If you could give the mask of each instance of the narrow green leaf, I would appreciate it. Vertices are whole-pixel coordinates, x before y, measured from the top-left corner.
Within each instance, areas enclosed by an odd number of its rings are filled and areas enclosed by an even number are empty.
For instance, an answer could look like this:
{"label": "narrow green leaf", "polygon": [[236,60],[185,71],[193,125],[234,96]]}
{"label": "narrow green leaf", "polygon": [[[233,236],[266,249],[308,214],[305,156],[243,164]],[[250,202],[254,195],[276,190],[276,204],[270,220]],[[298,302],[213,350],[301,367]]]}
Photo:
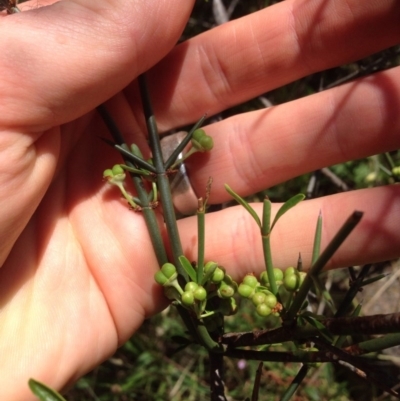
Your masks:
{"label": "narrow green leaf", "polygon": [[313,249],[312,258],[312,263],[313,265],[318,258],[320,254],[320,250],[322,233],[322,216],[320,211],[317,221],[316,229],[314,239]]}
{"label": "narrow green leaf", "polygon": [[255,211],[246,201],[230,188],[228,184],[225,184],[225,188],[228,193],[241,205],[247,210],[256,222],[260,229],[262,227],[260,219]]}
{"label": "narrow green leaf", "polygon": [[295,206],[305,198],[306,197],[302,194],[297,194],[284,203],[278,211],[273,221],[270,231],[271,231],[278,220],[284,214],[289,210]]}
{"label": "narrow green leaf", "polygon": [[54,390],[39,382],[33,379],[30,379],[28,383],[31,390],[41,401],[67,401],[61,395]]}
{"label": "narrow green leaf", "polygon": [[179,257],[179,260],[182,266],[190,278],[193,282],[197,282],[197,274],[195,270],[188,259],[184,256],[183,255]]}
{"label": "narrow green leaf", "polygon": [[325,339],[331,343],[333,342],[333,337],[332,335],[328,330],[318,319],[314,317],[312,313],[308,312],[301,313],[301,317],[305,320],[311,325],[316,328]]}
{"label": "narrow green leaf", "polygon": [[361,287],[363,287],[370,284],[380,280],[390,275],[392,273],[383,273],[368,279],[363,280],[360,286]]}

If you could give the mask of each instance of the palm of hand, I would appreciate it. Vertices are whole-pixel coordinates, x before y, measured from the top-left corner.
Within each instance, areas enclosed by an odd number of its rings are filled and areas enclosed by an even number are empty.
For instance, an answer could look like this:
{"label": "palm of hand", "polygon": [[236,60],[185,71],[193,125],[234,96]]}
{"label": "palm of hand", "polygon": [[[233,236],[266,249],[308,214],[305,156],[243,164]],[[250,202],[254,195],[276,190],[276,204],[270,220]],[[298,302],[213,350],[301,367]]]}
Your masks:
{"label": "palm of hand", "polygon": [[[185,23],[191,5],[186,2],[177,9],[169,2],[157,6],[149,5],[135,11],[144,15],[154,12],[169,15],[175,22],[159,35],[149,32],[149,38],[135,48],[130,37],[120,38],[120,46],[133,45],[133,50],[126,58],[121,53],[121,63],[114,73],[114,54],[105,43],[104,52],[96,61],[103,67],[88,76],[85,62],[93,60],[93,54],[77,63],[67,57],[69,50],[79,58],[79,47],[86,44],[67,41],[64,48],[57,51],[67,53],[59,75],[54,71],[53,58],[36,76],[26,80],[26,90],[16,94],[15,81],[6,69],[8,60],[14,61],[13,71],[16,76],[27,74],[24,63],[19,64],[17,55],[26,50],[25,55],[39,62],[50,58],[45,53],[28,51],[34,39],[22,34],[17,35],[11,20],[3,20],[5,34],[18,50],[3,54],[2,76],[8,85],[3,88],[2,125],[2,173],[0,180],[4,190],[0,200],[2,207],[0,236],[2,240],[0,258],[3,265],[0,271],[0,348],[3,353],[1,367],[11,372],[2,385],[2,399],[29,399],[28,378],[32,377],[59,388],[73,381],[107,357],[140,326],[144,318],[158,310],[163,304],[162,295],[152,279],[157,265],[142,216],[131,211],[119,198],[118,192],[102,183],[102,171],[121,160],[116,152],[101,142],[96,135],[108,135],[94,112],[64,125],[57,124],[81,115],[129,83],[137,74],[156,62],[174,45]],[[28,35],[46,34],[48,46],[58,45],[66,38],[54,27],[61,23],[57,4],[55,8],[36,10],[25,15]],[[63,10],[76,18],[77,25],[87,18],[93,18],[94,28],[106,20],[107,14],[94,16],[84,8],[74,9]],[[41,18],[54,22],[49,24],[47,33],[36,26]],[[65,68],[72,74],[71,83],[63,84]],[[152,44],[156,51],[140,56],[146,46]],[[104,73],[110,80],[111,86],[102,87]],[[15,127],[12,121],[16,115],[21,126]],[[94,41],[88,30],[87,41]],[[80,90],[84,90],[86,96],[81,99]],[[74,101],[79,101],[80,107],[74,107]],[[9,385],[22,381],[25,385]],[[133,60],[136,69],[130,68]],[[49,369],[49,359],[54,368]],[[153,22],[159,26],[157,17]]]}

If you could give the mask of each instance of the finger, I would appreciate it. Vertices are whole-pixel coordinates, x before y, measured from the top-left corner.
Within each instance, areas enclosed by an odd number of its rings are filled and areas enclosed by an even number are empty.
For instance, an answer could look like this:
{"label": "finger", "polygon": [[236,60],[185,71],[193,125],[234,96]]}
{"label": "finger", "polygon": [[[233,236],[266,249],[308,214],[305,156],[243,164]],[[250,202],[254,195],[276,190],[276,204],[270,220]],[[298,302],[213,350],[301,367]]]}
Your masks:
{"label": "finger", "polygon": [[156,114],[162,131],[194,121],[204,113],[213,114],[309,74],[358,59],[398,43],[400,36],[400,3],[396,0],[385,0],[377,2],[361,2],[357,0],[319,0],[310,2],[306,0],[291,0],[276,4],[246,17],[222,25],[180,45],[150,72],[149,81],[152,90]]}
{"label": "finger", "polygon": [[[282,217],[275,226],[271,235],[272,258],[275,267],[284,268],[296,265],[300,252],[303,260],[303,265],[307,270],[310,265],[314,234],[318,215],[321,210],[323,220],[322,239],[322,251],[347,218],[356,210],[364,211],[362,220],[342,245],[326,267],[330,268],[345,267],[393,259],[400,256],[400,238],[398,234],[398,227],[400,223],[400,205],[398,201],[400,194],[400,186],[390,186],[349,192],[302,202]],[[259,273],[265,269],[259,228],[251,217],[243,208],[238,206],[206,215],[206,261],[211,260],[223,265],[234,278],[239,279],[249,272]],[[178,222],[185,255],[191,260],[197,260],[197,232],[195,226],[195,216]],[[261,204],[257,204],[254,207],[261,216]],[[274,204],[273,209],[275,214],[279,206]]]}
{"label": "finger", "polygon": [[58,2],[50,6],[30,10],[2,18],[0,28],[1,44],[0,75],[1,79],[0,126],[16,125],[35,126],[45,129],[53,125],[64,123],[84,114],[123,88],[137,76],[160,60],[175,44],[187,20],[193,1],[179,0],[165,0],[153,2],[131,1],[123,5],[116,1],[71,1]]}
{"label": "finger", "polygon": [[0,200],[2,214],[0,218],[0,266],[4,261],[17,238],[42,198],[52,178],[61,146],[65,155],[65,145],[76,137],[76,133],[60,142],[59,129],[52,127],[82,115],[126,85],[137,75],[159,60],[175,43],[184,25],[192,2],[175,0],[171,1],[145,2],[133,1],[121,8],[118,2],[67,1],[1,18],[0,31],[1,41],[0,75],[0,125],[2,132],[0,143],[0,185],[2,189]]}
{"label": "finger", "polygon": [[395,68],[354,82],[343,86],[278,106],[234,117],[206,127],[207,133],[213,137],[215,144],[213,150],[206,155],[196,155],[186,163],[189,169],[189,176],[196,193],[201,197],[209,176],[214,179],[211,197],[212,202],[219,203],[229,198],[223,186],[226,182],[242,195],[248,195],[307,172],[323,167],[400,148],[400,120],[398,113],[400,98],[400,68]]}

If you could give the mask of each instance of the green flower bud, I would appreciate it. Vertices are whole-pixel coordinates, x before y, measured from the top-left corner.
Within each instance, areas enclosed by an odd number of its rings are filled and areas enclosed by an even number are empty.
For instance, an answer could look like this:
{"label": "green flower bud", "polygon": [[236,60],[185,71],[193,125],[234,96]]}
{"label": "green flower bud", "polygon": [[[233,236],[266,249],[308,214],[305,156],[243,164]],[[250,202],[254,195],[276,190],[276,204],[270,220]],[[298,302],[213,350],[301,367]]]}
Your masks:
{"label": "green flower bud", "polygon": [[107,179],[110,184],[116,185],[120,187],[121,189],[124,179],[125,181],[126,175],[126,174],[122,167],[118,164],[114,165],[112,169],[106,169],[103,173],[103,178]]}
{"label": "green flower bud", "polygon": [[199,285],[196,283],[192,281],[187,283],[186,282],[185,289],[184,287],[186,293],[187,292],[194,292],[197,288],[198,290]]}
{"label": "green flower bud", "polygon": [[295,268],[291,266],[292,267],[289,267],[285,270],[284,275],[284,276],[291,275],[295,274],[297,272],[297,268],[296,270]]}
{"label": "green flower bud", "polygon": [[192,136],[192,139],[196,141],[198,141],[202,138],[207,135],[204,130],[205,129],[199,128],[195,130]]}
{"label": "green flower bud", "polygon": [[114,174],[113,173],[111,169],[108,169],[104,170],[103,174],[103,178],[112,178]]}
{"label": "green flower bud", "polygon": [[[284,274],[282,270],[278,268],[273,268],[273,270],[275,281],[278,285],[279,284],[282,282]],[[260,280],[262,285],[268,287],[270,287],[269,279],[268,277],[268,273],[265,271],[263,271],[260,276]]]}
{"label": "green flower bud", "polygon": [[292,275],[285,275],[283,282],[284,287],[289,291],[293,292],[297,290],[299,287],[299,276],[295,274],[290,274]]}
{"label": "green flower bud", "polygon": [[217,267],[214,272],[212,276],[211,281],[212,283],[217,284],[223,281],[223,280],[225,276],[225,271],[219,267]]}
{"label": "green flower bud", "polygon": [[266,295],[264,293],[260,292],[257,292],[253,295],[252,300],[253,304],[256,306],[262,304],[264,304],[266,300]]}
{"label": "green flower bud", "polygon": [[252,274],[247,274],[244,278],[242,282],[242,283],[251,287],[254,288],[259,285],[259,283],[256,277]]}
{"label": "green flower bud", "polygon": [[265,304],[259,304],[258,306],[257,304],[256,310],[259,316],[265,317],[271,314],[271,308],[270,308]]}
{"label": "green flower bud", "polygon": [[171,263],[165,263],[161,268],[161,270],[166,277],[169,278],[173,277],[173,276],[177,277],[177,271],[175,266]]}
{"label": "green flower bud", "polygon": [[247,284],[241,283],[238,288],[238,292],[242,297],[246,298],[250,298],[254,295],[255,291],[255,289]]}
{"label": "green flower bud", "polygon": [[198,287],[193,293],[195,299],[199,301],[204,301],[207,297],[207,293],[203,286],[198,286]]}
{"label": "green flower bud", "polygon": [[163,286],[168,283],[169,279],[164,274],[161,270],[160,270],[155,273],[154,278],[155,280],[158,284]]}
{"label": "green flower bud", "polygon": [[220,298],[227,298],[232,297],[235,293],[235,288],[232,286],[227,284],[223,281],[220,285],[218,290],[217,293]]}
{"label": "green flower bud", "polygon": [[233,280],[231,276],[227,274],[226,273],[223,281],[224,283],[233,287],[235,291],[236,291],[238,287],[237,283]]}
{"label": "green flower bud", "polygon": [[212,137],[208,136],[203,129],[198,129],[193,133],[192,140],[192,146],[197,150],[203,152],[211,150],[213,147],[213,141]]}
{"label": "green flower bud", "polygon": [[186,306],[191,306],[193,305],[195,301],[194,297],[193,292],[189,291],[186,291],[182,294],[181,298],[181,302]]}
{"label": "green flower bud", "polygon": [[126,175],[125,174],[125,172],[122,167],[118,164],[117,164],[113,166],[112,171],[114,176],[122,174]]}
{"label": "green flower bud", "polygon": [[395,176],[400,176],[400,166],[395,166],[397,167],[393,167],[392,170],[392,174]]}
{"label": "green flower bud", "polygon": [[277,303],[277,300],[276,296],[271,293],[266,295],[264,303],[271,308],[271,309],[275,307]]}

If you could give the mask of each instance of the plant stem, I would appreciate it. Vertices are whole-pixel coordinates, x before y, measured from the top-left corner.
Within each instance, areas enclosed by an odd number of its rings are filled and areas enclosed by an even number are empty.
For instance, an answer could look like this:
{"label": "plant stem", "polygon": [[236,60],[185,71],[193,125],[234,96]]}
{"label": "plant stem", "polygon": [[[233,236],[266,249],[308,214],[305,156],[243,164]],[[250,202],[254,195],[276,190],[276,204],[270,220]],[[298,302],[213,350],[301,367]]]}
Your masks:
{"label": "plant stem", "polygon": [[[150,97],[145,77],[143,74],[138,77],[141,97],[148,130],[154,165],[157,173],[157,185],[160,193],[169,242],[173,256],[173,260],[178,272],[186,282],[190,281],[188,275],[181,264],[179,257],[183,256],[183,252],[179,235],[169,182],[163,160],[162,152],[155,119],[151,104]],[[195,338],[209,351],[219,353],[223,351],[223,347],[212,339],[203,322],[192,316],[186,309],[179,307],[179,312],[187,327]]]}
{"label": "plant stem", "polygon": [[271,208],[271,203],[269,199],[264,199],[263,208],[262,225],[261,229],[264,260],[271,291],[275,296],[278,292],[278,288],[275,279],[273,268],[272,255],[270,243],[270,230]]}
{"label": "plant stem", "polygon": [[280,401],[289,401],[294,394],[298,389],[303,380],[307,374],[309,369],[308,365],[303,365],[283,395]]}
{"label": "plant stem", "polygon": [[180,263],[179,258],[183,253],[176,220],[169,181],[166,172],[163,159],[159,137],[155,119],[151,104],[145,76],[143,74],[138,77],[142,103],[146,122],[148,130],[154,165],[156,170],[157,178],[157,185],[160,193],[166,227],[173,257],[173,260],[179,274],[188,282],[188,276]]}
{"label": "plant stem", "polygon": [[[146,224],[152,243],[153,248],[158,262],[160,266],[169,261],[167,255],[159,228],[156,216],[154,212],[150,207],[145,207],[149,204],[146,190],[144,187],[142,179],[138,176],[134,174],[131,174],[132,179],[139,197],[141,204],[144,205],[143,212]],[[114,142],[122,146],[126,145],[123,137],[117,126],[104,105],[100,105],[97,109],[102,118],[109,130],[114,140]],[[134,167],[130,161],[131,160],[123,159],[128,166]]]}
{"label": "plant stem", "polygon": [[198,250],[197,273],[197,281],[200,285],[203,279],[204,265],[205,241],[205,211],[203,207],[200,207],[200,200],[199,202],[199,207],[197,211],[197,217],[198,239]]}
{"label": "plant stem", "polygon": [[293,321],[302,306],[313,283],[312,277],[318,275],[332,256],[359,222],[362,217],[363,213],[356,210],[346,221],[335,236],[331,241],[323,252],[312,266],[305,278],[304,281],[294,299],[290,307],[285,316],[285,321],[288,322]]}

